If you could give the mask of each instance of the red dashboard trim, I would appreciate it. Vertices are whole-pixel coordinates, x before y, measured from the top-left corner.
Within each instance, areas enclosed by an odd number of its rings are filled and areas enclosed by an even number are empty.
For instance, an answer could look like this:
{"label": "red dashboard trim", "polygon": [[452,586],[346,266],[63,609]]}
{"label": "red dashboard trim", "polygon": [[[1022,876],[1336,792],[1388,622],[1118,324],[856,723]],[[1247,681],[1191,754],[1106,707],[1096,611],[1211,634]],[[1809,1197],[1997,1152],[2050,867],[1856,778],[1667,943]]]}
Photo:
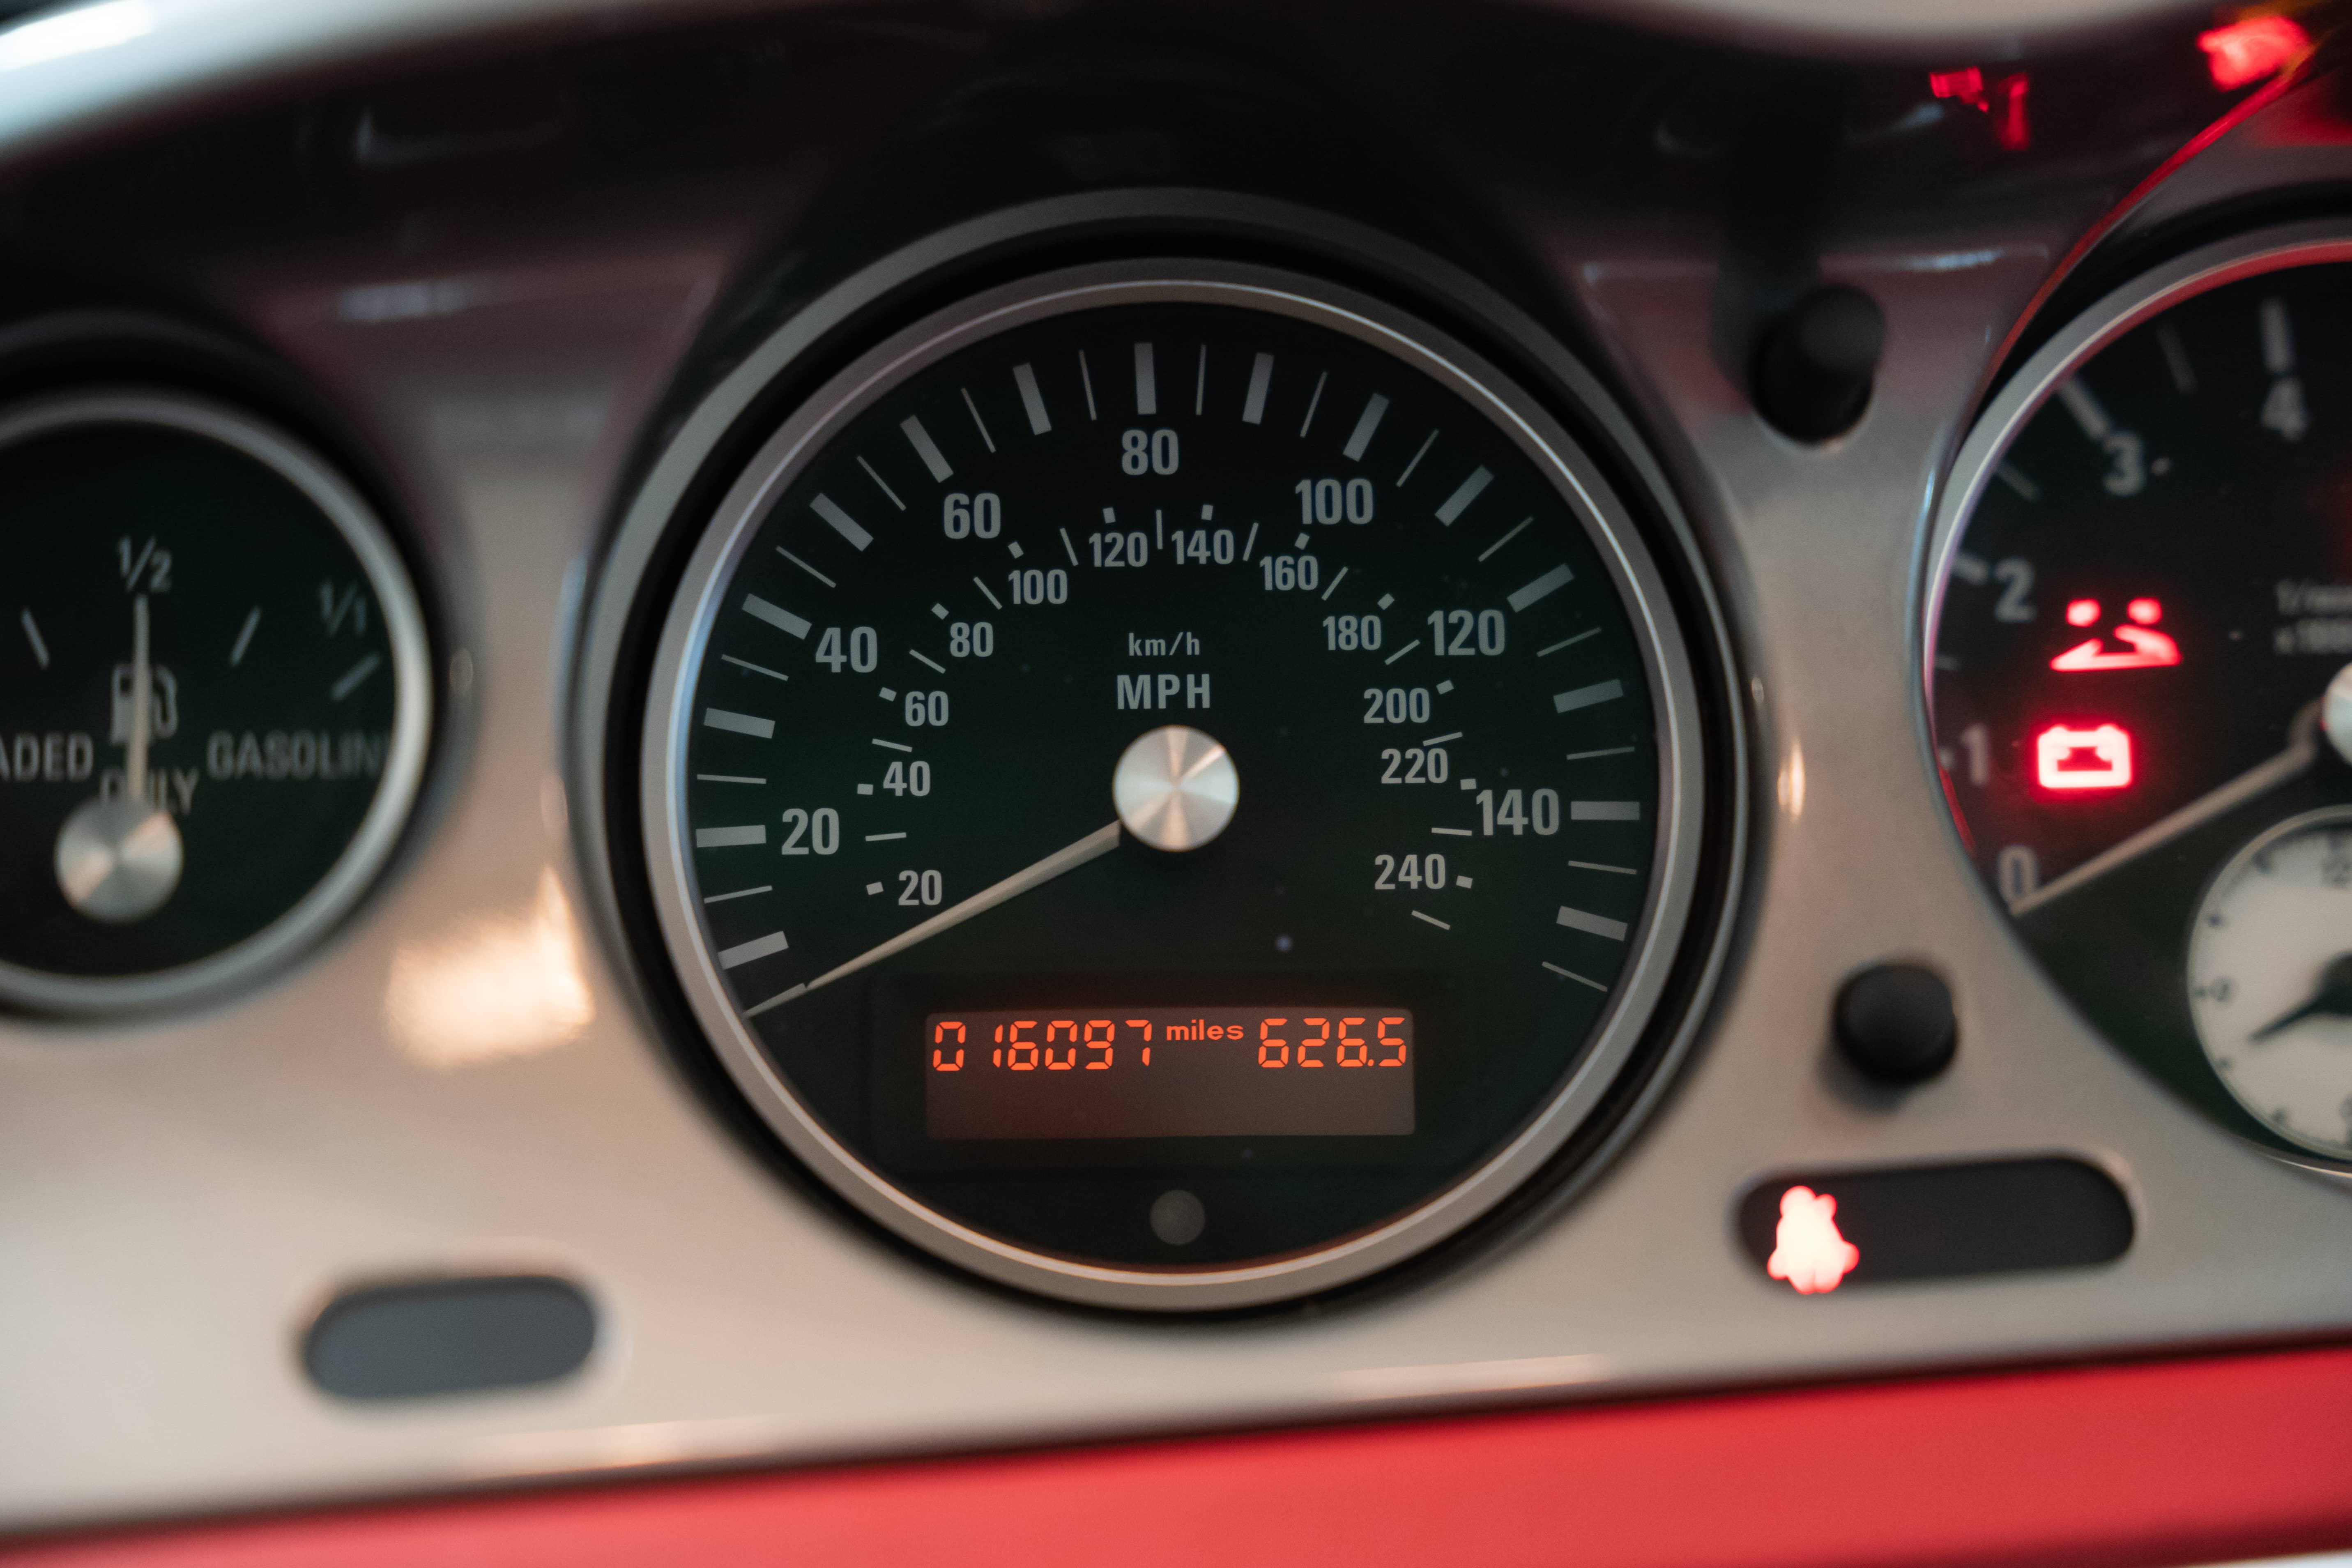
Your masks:
{"label": "red dashboard trim", "polygon": [[1254,1435],[499,1496],[20,1542],[8,1560],[29,1568],[413,1568],[419,1564],[617,1568],[624,1564],[1006,1564],[1027,1568],[1478,1563],[1483,1568],[1575,1564],[1582,1568],[1820,1568],[1972,1563],[2114,1568],[2211,1562],[2352,1544],[2352,1348],[2330,1348]]}

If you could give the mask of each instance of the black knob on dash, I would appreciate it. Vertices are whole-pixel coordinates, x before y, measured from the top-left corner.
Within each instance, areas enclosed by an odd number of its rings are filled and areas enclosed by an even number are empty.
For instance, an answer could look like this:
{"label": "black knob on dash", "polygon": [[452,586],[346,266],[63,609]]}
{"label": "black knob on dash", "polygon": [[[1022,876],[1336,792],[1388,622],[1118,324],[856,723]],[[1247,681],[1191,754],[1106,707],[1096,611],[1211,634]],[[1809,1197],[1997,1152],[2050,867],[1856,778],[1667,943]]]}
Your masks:
{"label": "black knob on dash", "polygon": [[1930,970],[1915,964],[1885,963],[1868,968],[1847,982],[1838,994],[1833,1009],[1833,1033],[1841,1051],[1856,1068],[1877,1080],[1906,1084],[1925,1081],[1946,1070],[1957,1052],[1957,1022],[1951,993],[1944,980]]}
{"label": "black knob on dash", "polygon": [[1757,359],[1755,397],[1758,409],[1776,428],[1799,440],[1819,443],[1852,428],[1866,407],[1884,344],[1885,325],[1883,311],[1866,293],[1845,285],[1825,285],[1810,291],[1764,338]]}

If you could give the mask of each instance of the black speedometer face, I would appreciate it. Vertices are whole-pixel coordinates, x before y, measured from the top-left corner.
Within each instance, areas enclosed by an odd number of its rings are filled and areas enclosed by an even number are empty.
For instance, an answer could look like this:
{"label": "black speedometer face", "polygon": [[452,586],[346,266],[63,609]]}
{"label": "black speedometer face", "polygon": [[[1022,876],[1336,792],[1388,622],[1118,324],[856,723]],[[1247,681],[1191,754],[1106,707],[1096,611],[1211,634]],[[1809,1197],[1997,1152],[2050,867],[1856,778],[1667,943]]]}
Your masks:
{"label": "black speedometer face", "polygon": [[0,926],[0,994],[39,1006],[77,1010],[177,1000],[250,977],[316,935],[360,895],[391,847],[417,786],[428,724],[423,626],[398,558],[358,493],[293,440],[235,410],[172,393],[68,395],[0,412],[0,529],[9,547],[0,680],[0,879],[11,908]]}
{"label": "black speedometer face", "polygon": [[2126,329],[2077,330],[2021,374],[2007,425],[1973,442],[1963,472],[1978,485],[1972,509],[1948,549],[1931,671],[1934,730],[1948,794],[1977,865],[2049,973],[2102,1031],[2231,1130],[2271,1146],[2352,1159],[2352,841],[2342,808],[2352,804],[2352,531],[2345,524],[2352,499],[2352,270],[2337,245],[2197,258],[2102,316]]}
{"label": "black speedometer face", "polygon": [[669,938],[707,1026],[773,1123],[836,1184],[925,1243],[1063,1293],[1134,1301],[1136,1284],[1222,1281],[1226,1302],[1286,1292],[1286,1269],[1382,1238],[1511,1152],[1553,1147],[1633,1046],[1643,964],[1682,911],[1661,909],[1688,748],[1686,677],[1614,502],[1567,441],[1384,327],[1296,295],[1228,285],[1139,282],[1053,290],[922,329],[788,424],[725,502],[677,611],[646,749],[649,847],[672,866]]}

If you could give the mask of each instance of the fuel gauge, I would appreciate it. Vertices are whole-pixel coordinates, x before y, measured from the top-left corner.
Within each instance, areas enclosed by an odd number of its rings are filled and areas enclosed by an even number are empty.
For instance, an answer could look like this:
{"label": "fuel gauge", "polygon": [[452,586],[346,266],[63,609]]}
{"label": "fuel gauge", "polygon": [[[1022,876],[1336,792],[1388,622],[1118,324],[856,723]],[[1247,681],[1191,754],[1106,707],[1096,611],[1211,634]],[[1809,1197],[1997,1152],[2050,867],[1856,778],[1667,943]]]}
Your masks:
{"label": "fuel gauge", "polygon": [[59,396],[0,413],[0,531],[10,562],[0,589],[0,997],[41,1009],[89,1011],[178,1001],[242,982],[296,952],[349,909],[382,866],[416,795],[429,724],[427,640],[404,568],[365,500],[319,458],[285,435],[228,407],[172,393],[123,392]]}

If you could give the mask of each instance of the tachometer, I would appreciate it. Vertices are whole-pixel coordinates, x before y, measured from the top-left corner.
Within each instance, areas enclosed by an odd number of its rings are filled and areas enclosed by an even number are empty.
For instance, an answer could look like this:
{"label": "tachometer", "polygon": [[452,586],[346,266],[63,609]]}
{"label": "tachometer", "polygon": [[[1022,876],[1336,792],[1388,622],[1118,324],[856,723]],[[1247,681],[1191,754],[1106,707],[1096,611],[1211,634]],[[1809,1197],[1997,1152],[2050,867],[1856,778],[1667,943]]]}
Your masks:
{"label": "tachometer", "polygon": [[2231,1129],[2276,1150],[2352,1154],[2352,1058],[2340,1044],[2352,930],[2342,807],[2352,801],[2352,705],[2322,701],[2352,658],[2352,472],[2343,438],[2352,424],[2352,242],[2336,229],[2258,236],[2190,256],[2109,299],[2021,369],[1966,447],[1945,514],[1927,670],[1935,738],[1947,794],[1978,867],[2050,975],[2105,1033]]}
{"label": "tachometer", "polygon": [[845,373],[775,432],[718,507],[666,624],[642,751],[643,827],[668,950],[706,1031],[768,1121],[822,1176],[921,1244],[1002,1278],[1083,1300],[1149,1306],[1230,1305],[1319,1288],[1376,1268],[1467,1222],[1556,1150],[1631,1058],[1689,910],[1701,778],[1692,678],[1654,569],[1600,471],[1535,404],[1457,347],[1386,308],[1280,272],[1189,264],[1109,267],[1044,278],[968,303],[911,329]]}

